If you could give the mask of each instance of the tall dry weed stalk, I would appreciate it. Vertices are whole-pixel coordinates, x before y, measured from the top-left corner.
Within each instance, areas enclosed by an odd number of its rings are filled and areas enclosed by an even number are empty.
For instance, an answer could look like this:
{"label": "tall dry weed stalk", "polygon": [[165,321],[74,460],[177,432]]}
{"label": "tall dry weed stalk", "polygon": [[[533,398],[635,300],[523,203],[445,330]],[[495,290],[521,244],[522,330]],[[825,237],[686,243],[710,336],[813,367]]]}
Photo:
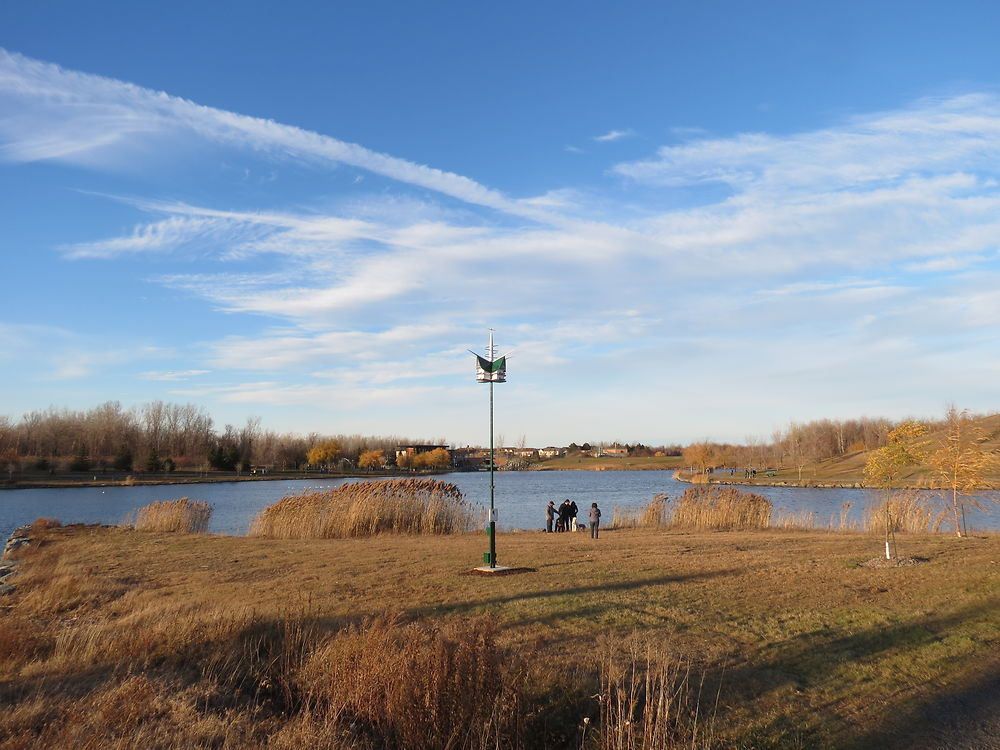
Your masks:
{"label": "tall dry weed stalk", "polygon": [[383,533],[445,534],[467,531],[472,528],[474,520],[472,511],[457,486],[433,479],[395,479],[352,483],[331,490],[302,492],[288,496],[262,510],[251,523],[248,536],[287,539],[367,537]]}
{"label": "tall dry weed stalk", "polygon": [[769,527],[772,509],[772,502],[765,497],[731,487],[709,486],[695,486],[687,489],[676,503],[670,521],[672,527],[699,530],[739,530],[764,529]]}
{"label": "tall dry weed stalk", "polygon": [[[719,693],[705,697],[705,674],[695,674],[691,663],[671,655],[669,648],[634,636],[621,645],[605,646],[600,663],[600,722],[597,747],[603,750],[662,750],[710,748],[713,742],[713,725]],[[584,735],[589,727],[585,722]]]}
{"label": "tall dry weed stalk", "polygon": [[195,533],[203,533],[207,531],[212,512],[212,506],[204,502],[192,501],[185,497],[178,500],[155,502],[136,510],[135,521],[131,524],[137,531]]}

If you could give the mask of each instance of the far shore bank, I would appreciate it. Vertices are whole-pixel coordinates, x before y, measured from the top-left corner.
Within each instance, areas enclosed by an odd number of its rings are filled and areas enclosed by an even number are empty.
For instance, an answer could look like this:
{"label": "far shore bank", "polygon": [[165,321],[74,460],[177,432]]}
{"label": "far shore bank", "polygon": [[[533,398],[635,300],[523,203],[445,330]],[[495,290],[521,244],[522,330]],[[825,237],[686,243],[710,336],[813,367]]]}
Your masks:
{"label": "far shore bank", "polygon": [[[758,478],[712,477],[705,481],[693,481],[692,476],[676,470],[673,475],[673,479],[690,484],[711,484],[746,487],[788,487],[811,488],[850,489],[874,489],[867,486],[862,482],[846,480],[838,482],[837,481],[803,480],[790,479]],[[898,489],[929,489],[925,487],[901,487]]]}
{"label": "far shore bank", "polygon": [[382,472],[278,472],[250,475],[251,474],[177,473],[167,476],[159,475],[146,477],[133,475],[111,475],[89,474],[94,478],[86,479],[82,476],[23,478],[2,481],[0,489],[45,489],[132,486],[143,486],[203,484],[294,480],[369,479],[373,478],[414,476],[412,474]]}

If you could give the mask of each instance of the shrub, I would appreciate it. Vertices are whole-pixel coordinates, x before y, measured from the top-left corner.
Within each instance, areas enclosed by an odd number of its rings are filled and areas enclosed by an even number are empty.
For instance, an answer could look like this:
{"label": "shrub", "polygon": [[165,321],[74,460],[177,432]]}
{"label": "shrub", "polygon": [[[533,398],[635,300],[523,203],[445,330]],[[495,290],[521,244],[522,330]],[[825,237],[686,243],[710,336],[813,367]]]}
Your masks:
{"label": "shrub", "polygon": [[249,536],[289,539],[364,537],[384,533],[446,534],[470,530],[473,524],[472,511],[455,485],[429,479],[395,479],[390,480],[350,483],[332,490],[303,492],[288,496],[262,510],[251,523]]}
{"label": "shrub", "polygon": [[212,506],[204,502],[192,501],[185,497],[178,500],[154,502],[137,510],[133,527],[139,531],[198,533],[206,533],[212,512]]}

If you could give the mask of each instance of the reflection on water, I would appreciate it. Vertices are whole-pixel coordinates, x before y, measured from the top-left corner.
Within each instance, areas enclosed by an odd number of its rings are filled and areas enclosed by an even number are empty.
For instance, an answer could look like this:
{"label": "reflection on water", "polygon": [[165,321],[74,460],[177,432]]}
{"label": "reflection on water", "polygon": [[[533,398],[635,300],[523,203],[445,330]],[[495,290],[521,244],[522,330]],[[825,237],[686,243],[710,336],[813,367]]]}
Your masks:
{"label": "reflection on water", "polygon": [[[130,512],[153,501],[187,497],[208,502],[214,507],[210,529],[212,533],[244,535],[255,513],[288,494],[312,488],[331,488],[356,479],[308,480],[287,480],[156,486],[14,490],[0,491],[0,534],[5,539],[14,528],[42,516],[58,518],[65,524],[75,522],[116,524],[124,521]],[[633,508],[644,504],[659,492],[675,498],[691,485],[676,481],[669,471],[556,471],[548,472],[499,472],[495,474],[495,502],[502,529],[543,529],[544,508],[550,499],[558,504],[567,497],[575,501],[584,515],[592,502],[598,502],[609,522],[614,506]],[[871,492],[858,489],[770,487],[745,488],[771,498],[776,512],[813,513],[821,526],[840,516],[842,504],[851,503],[849,518],[858,522],[873,499]],[[485,509],[489,504],[489,473],[456,473],[437,477],[457,485],[474,506]],[[973,510],[969,515],[969,529],[1000,530],[1000,513],[988,514]]]}

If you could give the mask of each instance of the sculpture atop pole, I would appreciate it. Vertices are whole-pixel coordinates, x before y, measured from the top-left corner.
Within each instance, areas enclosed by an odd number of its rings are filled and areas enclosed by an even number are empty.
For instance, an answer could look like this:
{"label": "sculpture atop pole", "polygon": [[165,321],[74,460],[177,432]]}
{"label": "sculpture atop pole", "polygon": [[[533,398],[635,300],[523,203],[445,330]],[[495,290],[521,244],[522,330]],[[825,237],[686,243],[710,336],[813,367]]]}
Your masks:
{"label": "sculpture atop pole", "polygon": [[496,569],[497,565],[496,554],[496,519],[494,473],[495,468],[494,453],[494,411],[493,384],[506,382],[506,359],[509,354],[497,358],[493,337],[493,328],[489,333],[489,340],[486,352],[486,358],[476,355],[477,363],[477,382],[490,384],[490,450],[489,454],[490,490],[490,501],[488,534],[490,542],[489,552],[484,553],[484,563],[488,565],[490,569]]}

